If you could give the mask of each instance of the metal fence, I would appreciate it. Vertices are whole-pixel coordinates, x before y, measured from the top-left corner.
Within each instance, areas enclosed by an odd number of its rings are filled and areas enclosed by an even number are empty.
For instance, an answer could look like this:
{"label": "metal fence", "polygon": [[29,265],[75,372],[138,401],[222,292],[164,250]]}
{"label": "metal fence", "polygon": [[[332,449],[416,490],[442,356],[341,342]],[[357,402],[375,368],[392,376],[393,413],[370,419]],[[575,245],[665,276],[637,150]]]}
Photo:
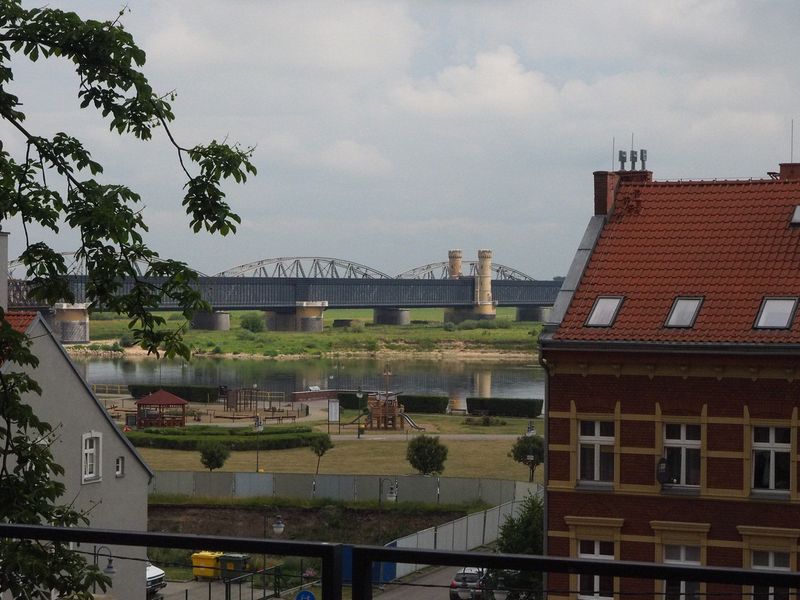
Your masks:
{"label": "metal fence", "polygon": [[459,504],[467,502],[482,502],[494,506],[521,499],[528,493],[538,493],[540,484],[505,480],[390,475],[386,476],[358,475],[318,475],[314,486],[314,474],[280,473],[257,473],[157,471],[149,486],[149,494],[183,495],[201,497],[221,497],[234,498],[257,497],[275,497],[305,500],[319,498],[348,502],[355,501],[377,501],[381,485],[379,481],[389,479],[396,483],[397,501],[439,504]]}

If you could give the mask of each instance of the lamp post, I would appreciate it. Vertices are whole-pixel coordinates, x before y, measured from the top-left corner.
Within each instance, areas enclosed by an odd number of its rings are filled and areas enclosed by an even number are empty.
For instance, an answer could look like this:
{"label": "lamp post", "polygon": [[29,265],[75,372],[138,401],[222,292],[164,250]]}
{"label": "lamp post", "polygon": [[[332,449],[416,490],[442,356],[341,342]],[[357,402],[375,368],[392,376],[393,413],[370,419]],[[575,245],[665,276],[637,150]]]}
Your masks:
{"label": "lamp post", "polygon": [[[113,555],[109,547],[104,545],[99,546],[95,546],[93,552],[93,565],[97,568],[99,561],[99,556],[103,550],[107,553],[107,562],[106,566],[103,570],[104,574],[111,578],[117,573],[116,569],[113,564]],[[93,594],[96,590],[96,584],[93,584]]]}
{"label": "lamp post", "polygon": [[361,400],[365,396],[360,385],[356,393],[358,412],[359,410],[359,416],[356,422],[357,426],[357,439],[360,439],[362,432],[361,416],[363,415],[363,410],[361,404]]}

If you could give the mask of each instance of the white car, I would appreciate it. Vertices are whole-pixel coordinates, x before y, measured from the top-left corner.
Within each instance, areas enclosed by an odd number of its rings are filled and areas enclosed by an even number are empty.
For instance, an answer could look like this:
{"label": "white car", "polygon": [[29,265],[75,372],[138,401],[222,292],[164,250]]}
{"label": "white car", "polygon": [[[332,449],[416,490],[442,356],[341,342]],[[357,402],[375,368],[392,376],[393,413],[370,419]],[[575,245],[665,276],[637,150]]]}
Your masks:
{"label": "white car", "polygon": [[146,568],[146,590],[148,599],[153,598],[158,592],[158,591],[166,586],[165,575],[164,571],[148,562]]}

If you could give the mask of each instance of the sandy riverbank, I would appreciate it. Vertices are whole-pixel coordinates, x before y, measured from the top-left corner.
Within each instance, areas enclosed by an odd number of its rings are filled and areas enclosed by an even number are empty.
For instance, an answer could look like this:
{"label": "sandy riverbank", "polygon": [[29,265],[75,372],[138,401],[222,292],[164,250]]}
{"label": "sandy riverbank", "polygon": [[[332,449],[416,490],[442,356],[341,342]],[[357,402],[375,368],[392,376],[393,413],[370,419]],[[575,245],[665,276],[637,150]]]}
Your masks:
{"label": "sandy riverbank", "polygon": [[[391,361],[404,360],[417,360],[451,362],[483,362],[506,363],[535,364],[538,360],[538,352],[510,352],[493,349],[470,349],[454,347],[427,351],[405,350],[347,351],[321,354],[321,358],[352,359],[367,359],[372,358]],[[65,346],[69,355],[77,357],[88,357],[92,356],[147,360],[156,358],[139,347],[126,348],[119,352],[105,350],[91,349],[88,345],[76,345]],[[216,354],[196,353],[194,357],[233,360],[272,360],[285,361],[314,359],[313,355],[303,354],[281,355],[270,357],[259,354]]]}

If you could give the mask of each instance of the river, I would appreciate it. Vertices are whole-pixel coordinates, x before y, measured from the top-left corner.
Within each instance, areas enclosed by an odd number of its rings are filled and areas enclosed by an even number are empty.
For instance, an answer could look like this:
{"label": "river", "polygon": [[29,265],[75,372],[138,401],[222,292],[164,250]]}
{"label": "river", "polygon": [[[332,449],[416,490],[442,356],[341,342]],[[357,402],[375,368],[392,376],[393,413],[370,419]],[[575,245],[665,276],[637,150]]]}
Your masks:
{"label": "river", "polygon": [[[191,361],[142,359],[74,358],[74,362],[89,383],[122,384],[192,384],[225,385],[231,388],[257,386],[259,390],[289,393],[317,386],[323,389],[346,389],[383,390],[388,386],[390,390],[410,394],[447,395],[459,406],[467,396],[484,396],[519,398],[544,398],[544,372],[538,364],[521,365],[504,363],[487,363],[423,360],[394,360],[390,362],[374,359],[318,359],[281,361],[209,358],[196,358]],[[390,375],[384,376],[387,365]]]}

